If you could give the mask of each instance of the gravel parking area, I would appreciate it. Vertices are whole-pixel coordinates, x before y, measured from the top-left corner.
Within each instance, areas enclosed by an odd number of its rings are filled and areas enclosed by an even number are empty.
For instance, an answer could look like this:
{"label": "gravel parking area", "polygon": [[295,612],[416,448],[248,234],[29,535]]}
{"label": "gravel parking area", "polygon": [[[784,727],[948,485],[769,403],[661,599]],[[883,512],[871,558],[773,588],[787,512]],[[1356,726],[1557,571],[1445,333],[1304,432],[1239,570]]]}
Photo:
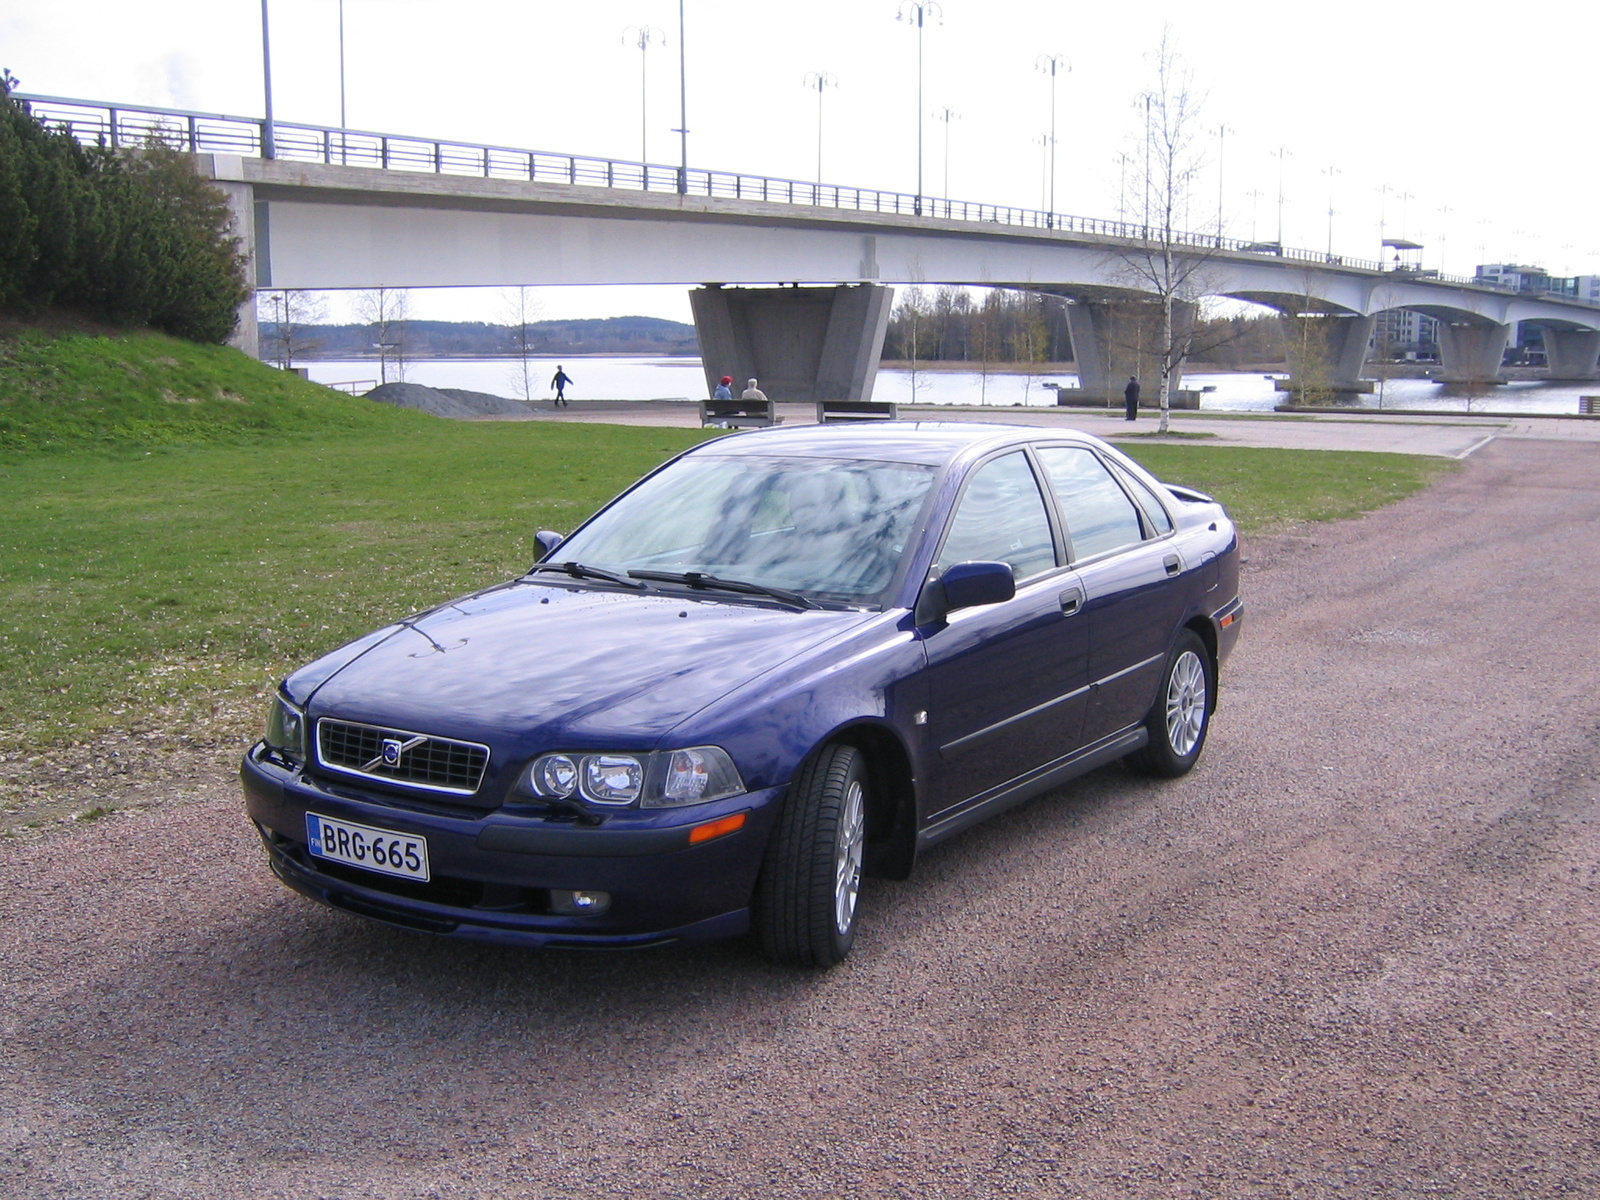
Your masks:
{"label": "gravel parking area", "polygon": [[227,776],[195,783],[176,801],[34,840],[0,841],[0,1194],[12,1197],[268,1198],[747,1197],[1552,1197],[1600,1195],[1600,1083],[1596,1079],[1600,813],[1600,451],[1591,443],[1495,440],[1425,492],[1366,518],[1247,545],[1245,634],[1227,672],[1208,755],[1189,778],[1157,784],[1110,767],[942,846],[907,883],[869,883],[854,957],[826,975],[777,970],[742,944],[626,955],[535,954],[458,946],[360,922],[294,897],[268,876]]}

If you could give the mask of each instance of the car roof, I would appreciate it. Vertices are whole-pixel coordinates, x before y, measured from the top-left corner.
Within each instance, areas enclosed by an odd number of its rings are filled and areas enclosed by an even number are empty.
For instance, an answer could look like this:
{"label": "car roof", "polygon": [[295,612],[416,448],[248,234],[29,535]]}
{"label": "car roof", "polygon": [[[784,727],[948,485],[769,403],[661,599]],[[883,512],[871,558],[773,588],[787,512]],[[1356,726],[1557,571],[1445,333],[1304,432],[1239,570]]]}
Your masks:
{"label": "car roof", "polygon": [[751,430],[714,440],[690,452],[696,455],[739,456],[771,455],[862,459],[941,466],[967,453],[1025,442],[1066,438],[1096,441],[1078,430],[970,422],[924,422],[878,421]]}

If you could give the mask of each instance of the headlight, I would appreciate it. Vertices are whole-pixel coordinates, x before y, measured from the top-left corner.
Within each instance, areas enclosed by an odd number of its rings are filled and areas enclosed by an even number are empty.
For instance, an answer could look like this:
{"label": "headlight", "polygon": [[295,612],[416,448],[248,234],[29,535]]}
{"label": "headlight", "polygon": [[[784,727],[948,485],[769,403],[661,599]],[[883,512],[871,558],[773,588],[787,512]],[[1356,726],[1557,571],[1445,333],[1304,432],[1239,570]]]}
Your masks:
{"label": "headlight", "polygon": [[612,806],[670,807],[704,803],[744,793],[744,784],[727,753],[718,747],[696,747],[644,755],[621,753],[554,753],[535,759],[519,780],[517,790],[536,797],[562,799],[576,795],[591,803]]}
{"label": "headlight", "polygon": [[580,789],[585,798],[598,804],[630,804],[638,798],[642,788],[644,772],[643,765],[638,758],[627,755],[602,754],[584,757]]}
{"label": "headlight", "polygon": [[266,722],[264,741],[269,748],[296,762],[305,762],[306,756],[305,721],[304,714],[280,696],[275,695],[270,702]]}
{"label": "headlight", "polygon": [[541,795],[563,798],[571,796],[577,787],[578,767],[571,757],[564,755],[549,755],[538,760],[535,764],[533,779],[537,793]]}

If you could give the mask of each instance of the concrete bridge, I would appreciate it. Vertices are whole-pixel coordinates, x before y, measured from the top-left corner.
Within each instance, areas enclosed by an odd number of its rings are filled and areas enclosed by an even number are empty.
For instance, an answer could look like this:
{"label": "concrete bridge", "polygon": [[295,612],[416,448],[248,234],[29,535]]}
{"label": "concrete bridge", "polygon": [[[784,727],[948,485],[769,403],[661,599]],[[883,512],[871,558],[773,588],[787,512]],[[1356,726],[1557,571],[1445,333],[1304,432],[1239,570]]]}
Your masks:
{"label": "concrete bridge", "polygon": [[[251,119],[21,95],[41,117],[68,125],[81,138],[128,145],[153,136],[195,154],[198,170],[229,196],[258,289],[351,289],[385,287],[649,284],[688,285],[708,378],[757,376],[788,400],[869,398],[897,283],[1027,288],[1063,296],[1083,390],[1093,396],[1114,392],[1127,374],[1149,375],[1151,298],[1129,268],[1155,232],[1125,223],[880,191],[283,123],[272,128],[274,157],[261,157],[262,123]],[[1321,386],[1356,391],[1378,312],[1406,308],[1439,319],[1445,381],[1494,381],[1515,325],[1526,321],[1542,327],[1553,378],[1600,379],[1600,307],[1576,300],[1511,293],[1462,279],[1385,268],[1382,263],[1281,248],[1267,255],[1215,234],[1179,234],[1177,251],[1195,267],[1178,316],[1189,323],[1204,296],[1232,297],[1269,306],[1315,329]],[[239,342],[255,351],[254,309],[246,304]]]}

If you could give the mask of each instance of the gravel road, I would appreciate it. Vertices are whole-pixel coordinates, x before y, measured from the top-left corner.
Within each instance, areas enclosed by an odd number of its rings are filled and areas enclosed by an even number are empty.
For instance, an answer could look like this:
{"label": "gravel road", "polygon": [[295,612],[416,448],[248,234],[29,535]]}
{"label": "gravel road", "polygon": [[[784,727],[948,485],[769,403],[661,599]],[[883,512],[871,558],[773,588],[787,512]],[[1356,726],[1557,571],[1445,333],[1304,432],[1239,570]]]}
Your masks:
{"label": "gravel road", "polygon": [[1600,448],[1498,440],[1423,494],[1363,519],[1248,545],[1247,620],[1206,758],[1188,779],[1157,785],[1111,767],[943,846],[906,883],[869,885],[854,957],[825,975],[775,969],[740,944],[620,956],[533,954],[445,944],[316,908],[269,879],[228,777],[190,789],[183,801],[0,847],[0,1194],[12,1197],[364,1198],[641,1196],[746,1197],[1548,1197],[1600,1195],[1600,1083],[1596,1079],[1600,733]]}

